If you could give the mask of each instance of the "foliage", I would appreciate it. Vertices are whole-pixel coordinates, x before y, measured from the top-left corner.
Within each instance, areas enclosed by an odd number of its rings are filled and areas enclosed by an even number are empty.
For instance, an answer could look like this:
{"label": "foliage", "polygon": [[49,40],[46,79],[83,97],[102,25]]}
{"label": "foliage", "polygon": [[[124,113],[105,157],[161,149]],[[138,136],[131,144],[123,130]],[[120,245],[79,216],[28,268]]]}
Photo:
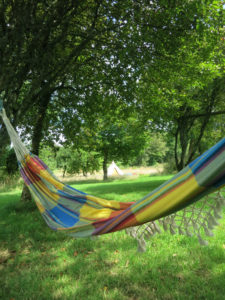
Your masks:
{"label": "foliage", "polygon": [[[50,112],[55,111],[54,96],[60,91],[73,90],[75,106],[85,93],[93,93],[89,86],[98,88],[102,79],[104,70],[104,78],[111,72],[111,65],[108,60],[113,60],[112,52],[117,50],[118,55],[114,54],[114,80],[117,76],[117,86],[119,81],[123,83],[117,70],[122,69],[122,65],[118,66],[118,61],[119,52],[124,53],[124,45],[127,38],[127,31],[131,24],[126,24],[130,14],[125,10],[134,11],[131,1],[126,1],[127,5],[114,2],[102,1],[77,1],[75,5],[73,1],[66,2],[61,0],[53,1],[24,1],[17,2],[1,2],[0,8],[2,24],[0,32],[1,57],[0,64],[1,68],[0,89],[1,94],[4,98],[4,105],[14,125],[23,124],[32,132],[32,149],[37,155],[40,142],[43,137],[43,131],[47,131],[48,126],[54,115]],[[129,59],[123,66],[123,73],[133,60]],[[63,101],[63,107],[68,107],[68,101]],[[46,113],[49,106],[49,114]],[[129,74],[133,73],[130,69]]]}
{"label": "foliage", "polygon": [[18,170],[18,166],[17,159],[15,154],[14,149],[10,149],[6,158],[6,170],[9,175],[11,175],[17,172]]}
{"label": "foliage", "polygon": [[8,152],[9,151],[7,147],[3,147],[5,148],[1,148],[0,155],[1,159],[0,160],[0,165],[1,169],[3,167],[5,167],[6,163],[6,159]]}
{"label": "foliage", "polygon": [[91,128],[89,125],[87,120],[87,127],[85,126],[86,120],[83,122],[82,129],[79,135],[72,139],[72,141],[76,141],[76,138],[81,142],[78,142],[80,147],[88,151],[94,150],[98,153],[102,160],[103,167],[104,179],[107,179],[107,164],[113,160],[120,161],[126,165],[131,159],[137,155],[144,146],[145,142],[145,132],[142,125],[137,118],[131,116],[126,119],[119,115],[119,111],[114,111],[114,115],[107,114],[103,117],[99,116],[96,120],[95,124]]}
{"label": "foliage", "polygon": [[225,115],[219,115],[212,118],[207,125],[204,135],[200,143],[199,148],[199,153],[202,153],[207,150],[214,144],[225,136],[225,126],[224,128],[225,120]]}
{"label": "foliage", "polygon": [[[59,106],[55,101],[55,96],[60,94],[64,101],[60,101],[61,108],[74,109],[81,104],[91,117],[92,111],[96,111],[101,104],[95,96],[103,87],[109,95],[114,91],[117,101],[122,101],[125,105],[134,102],[134,94],[136,80],[150,68],[151,74],[167,77],[167,69],[171,70],[175,56],[182,64],[183,58],[182,49],[185,55],[187,44],[195,49],[195,43],[206,45],[201,47],[201,53],[187,54],[195,59],[210,53],[214,40],[212,34],[202,43],[204,39],[208,37],[205,33],[216,32],[216,26],[221,18],[219,2],[214,0],[213,4],[204,1],[199,4],[195,1],[176,1],[176,3],[167,3],[163,1],[153,1],[148,4],[144,1],[135,2],[128,0],[122,2],[98,1],[77,1],[75,6],[73,1],[30,1],[23,1],[17,2],[2,2],[0,7],[2,19],[2,24],[0,33],[1,57],[0,63],[1,69],[0,87],[8,114],[15,125],[19,123],[30,126],[33,133],[33,143],[37,143],[43,136],[42,130],[46,131],[54,116],[51,111],[56,112]],[[176,70],[180,70],[179,63]],[[163,70],[160,74],[157,70]],[[32,148],[38,148],[37,144]]]}
{"label": "foliage", "polygon": [[136,120],[132,119],[127,120],[129,121],[121,121],[117,123],[111,124],[107,121],[100,124],[98,128],[99,131],[95,131],[94,142],[97,143],[93,146],[102,154],[103,157],[107,157],[107,161],[118,160],[122,161],[126,163],[139,152],[145,142],[145,137],[139,124]]}
{"label": "foliage", "polygon": [[138,88],[138,99],[137,106],[142,110],[143,118],[152,122],[157,129],[167,131],[175,138],[175,157],[177,169],[181,169],[198,155],[201,140],[206,132],[207,124],[214,115],[225,113],[224,104],[224,31],[223,29],[224,9],[221,2],[215,1],[214,6],[210,5],[210,8],[205,10],[203,14],[206,18],[203,23],[203,19],[198,20],[191,30],[190,28],[190,33],[180,46],[179,52],[168,56],[167,66],[164,68],[164,72],[161,72],[162,65],[161,61],[155,61],[157,71],[152,74],[152,64],[148,66],[146,73],[140,80]]}
{"label": "foliage", "polygon": [[167,151],[168,153],[168,148],[166,144],[166,137],[159,133],[150,133],[148,137],[147,136],[148,141],[146,143],[145,147],[132,163],[132,165],[143,166],[152,166],[158,163],[165,163],[166,157]]}
{"label": "foliage", "polygon": [[[129,0],[119,1],[76,1],[50,0],[30,1],[1,1],[0,6],[1,21],[0,34],[0,94],[4,100],[4,105],[12,123],[24,129],[24,134],[29,134],[32,141],[32,152],[38,154],[41,141],[50,144],[61,139],[63,133],[69,142],[81,145],[83,150],[88,147],[102,155],[105,174],[108,161],[112,157],[128,161],[139,152],[144,144],[143,130],[151,120],[156,128],[169,132],[175,139],[175,158],[179,169],[191,160],[197,152],[207,126],[213,112],[222,106],[217,87],[223,75],[224,61],[224,9],[221,1],[149,1],[133,1]],[[0,126],[0,148],[7,142],[4,130]],[[140,130],[131,124],[136,123],[129,120],[135,110]],[[116,116],[107,123],[107,117],[116,111]],[[205,115],[200,119],[195,116],[199,114]]]}
{"label": "foliage", "polygon": [[12,175],[16,173],[18,170],[18,166],[17,159],[15,153],[13,149],[9,147],[5,147],[1,149],[2,151],[2,153],[0,153],[1,159],[0,164],[0,168],[2,168],[8,175]]}
{"label": "foliage", "polygon": [[57,156],[59,151],[59,147],[52,145],[52,147],[48,146],[44,144],[43,143],[40,151],[40,155],[39,155],[42,160],[46,162],[48,166],[51,170],[56,170],[54,169],[58,168],[57,161]]}
{"label": "foliage", "polygon": [[75,149],[71,147],[63,147],[58,151],[56,159],[58,167],[63,169],[63,178],[65,175],[67,171],[69,174],[79,174],[82,172],[85,177],[89,173],[94,173],[92,172],[97,171],[100,169],[100,165],[99,154],[93,151],[85,151],[81,149]]}

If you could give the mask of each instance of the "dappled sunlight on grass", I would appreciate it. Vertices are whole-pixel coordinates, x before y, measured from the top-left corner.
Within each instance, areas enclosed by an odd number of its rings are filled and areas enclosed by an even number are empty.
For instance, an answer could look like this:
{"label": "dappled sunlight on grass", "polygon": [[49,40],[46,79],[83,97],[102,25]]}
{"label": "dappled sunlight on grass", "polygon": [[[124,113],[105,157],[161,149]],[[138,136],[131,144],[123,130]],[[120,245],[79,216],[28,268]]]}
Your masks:
{"label": "dappled sunlight on grass", "polygon": [[[225,219],[222,219],[208,247],[200,246],[197,239],[178,235],[172,236],[166,233],[155,236],[149,241],[147,251],[141,254],[137,252],[137,245],[135,240],[126,235],[124,231],[102,236],[95,239],[75,239],[50,230],[44,222],[36,208],[32,205],[18,204],[20,192],[15,191],[8,193],[0,194],[0,299],[88,299],[92,300],[107,299],[153,299],[222,299],[225,293],[224,280],[225,269],[224,265],[225,257],[224,241]],[[101,197],[105,194],[121,201],[135,197],[139,199],[169,177],[158,176],[159,178],[142,177],[132,183],[130,181],[120,182],[114,181],[102,184],[79,184],[80,189]]]}

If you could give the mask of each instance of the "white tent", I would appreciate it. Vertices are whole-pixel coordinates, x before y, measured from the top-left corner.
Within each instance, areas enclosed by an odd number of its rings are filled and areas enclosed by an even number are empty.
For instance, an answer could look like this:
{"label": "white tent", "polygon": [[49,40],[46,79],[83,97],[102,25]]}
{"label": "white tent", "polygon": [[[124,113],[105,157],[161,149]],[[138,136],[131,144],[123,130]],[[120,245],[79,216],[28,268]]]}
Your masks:
{"label": "white tent", "polygon": [[108,176],[112,176],[116,174],[121,176],[125,175],[124,174],[120,168],[116,165],[114,161],[113,161],[109,167],[108,168],[107,172]]}

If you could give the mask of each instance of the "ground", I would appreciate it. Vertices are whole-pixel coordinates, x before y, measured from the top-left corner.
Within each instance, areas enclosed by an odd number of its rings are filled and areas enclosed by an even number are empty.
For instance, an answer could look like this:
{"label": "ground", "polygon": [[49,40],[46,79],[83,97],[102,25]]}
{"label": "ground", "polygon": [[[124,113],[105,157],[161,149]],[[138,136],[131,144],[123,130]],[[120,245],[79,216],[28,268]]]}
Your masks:
{"label": "ground", "polygon": [[[163,171],[163,166],[161,165],[156,165],[158,166],[144,167],[137,167],[121,168],[121,169],[125,175],[124,176],[124,177],[128,176],[127,177],[132,175],[132,179],[139,176],[140,175],[148,175],[146,174],[152,175],[161,174]],[[57,177],[61,180],[65,182],[69,182],[73,181],[89,179],[98,179],[98,180],[103,178],[103,171],[101,170],[98,172],[93,173],[95,174],[88,174],[86,177],[81,174],[77,175],[71,175],[67,174],[63,179],[62,175],[62,171],[58,171],[54,172]],[[108,178],[114,177],[113,178],[117,177],[119,178],[120,177],[117,173],[112,176]]]}

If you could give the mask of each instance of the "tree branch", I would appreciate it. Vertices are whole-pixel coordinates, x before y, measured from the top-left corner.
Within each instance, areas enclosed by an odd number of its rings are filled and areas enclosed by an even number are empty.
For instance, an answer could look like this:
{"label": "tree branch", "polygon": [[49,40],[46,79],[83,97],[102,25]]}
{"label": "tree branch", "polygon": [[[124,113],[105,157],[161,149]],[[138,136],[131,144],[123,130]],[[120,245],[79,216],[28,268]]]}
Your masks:
{"label": "tree branch", "polygon": [[[205,117],[210,113],[198,113],[200,114],[188,115],[184,117],[186,118],[196,118],[201,117]],[[212,112],[211,111],[210,116],[220,115],[225,114],[225,111],[218,111],[216,112]]]}

